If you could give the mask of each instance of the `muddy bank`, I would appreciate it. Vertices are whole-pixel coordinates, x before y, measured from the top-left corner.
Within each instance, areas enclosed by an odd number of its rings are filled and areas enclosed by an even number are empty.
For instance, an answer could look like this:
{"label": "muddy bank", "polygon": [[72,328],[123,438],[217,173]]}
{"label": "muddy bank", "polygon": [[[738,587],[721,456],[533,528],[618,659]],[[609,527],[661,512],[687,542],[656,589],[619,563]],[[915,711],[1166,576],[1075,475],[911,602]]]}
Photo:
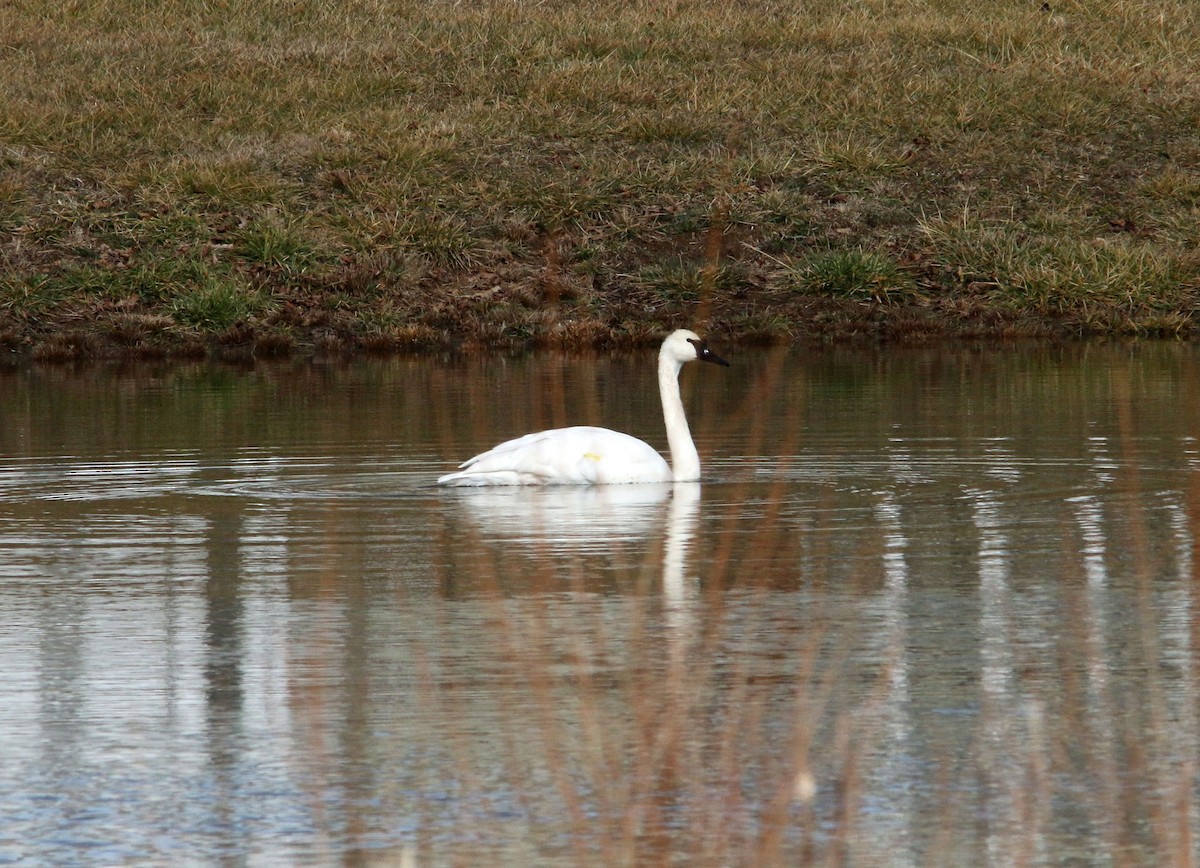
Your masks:
{"label": "muddy bank", "polygon": [[508,351],[549,347],[585,350],[653,346],[674,327],[694,327],[727,345],[876,341],[905,343],[965,339],[1068,339],[1093,336],[1193,336],[1190,324],[1153,329],[1113,316],[1110,320],[1041,317],[996,307],[967,293],[926,293],[897,302],[829,298],[756,286],[753,280],[689,302],[667,301],[645,292],[572,286],[558,279],[548,286],[544,270],[519,280],[506,279],[494,271],[458,277],[457,282],[420,287],[418,292],[351,294],[330,305],[330,294],[297,288],[273,292],[254,314],[213,329],[180,323],[169,311],[126,301],[77,299],[24,318],[11,309],[0,313],[0,351],[7,362],[73,362],[108,359],[266,358],[376,354],[433,351]]}

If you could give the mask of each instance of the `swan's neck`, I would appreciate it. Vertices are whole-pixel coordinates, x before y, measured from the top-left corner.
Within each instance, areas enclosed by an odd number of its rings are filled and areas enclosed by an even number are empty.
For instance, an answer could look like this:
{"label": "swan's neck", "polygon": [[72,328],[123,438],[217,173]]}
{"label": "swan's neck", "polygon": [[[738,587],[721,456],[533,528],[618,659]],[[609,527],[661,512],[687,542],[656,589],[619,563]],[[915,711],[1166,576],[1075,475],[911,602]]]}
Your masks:
{"label": "swan's neck", "polygon": [[683,364],[660,354],[658,366],[659,385],[669,449],[671,457],[672,474],[674,481],[694,481],[700,478],[700,466],[699,457],[691,436],[680,393],[679,372]]}

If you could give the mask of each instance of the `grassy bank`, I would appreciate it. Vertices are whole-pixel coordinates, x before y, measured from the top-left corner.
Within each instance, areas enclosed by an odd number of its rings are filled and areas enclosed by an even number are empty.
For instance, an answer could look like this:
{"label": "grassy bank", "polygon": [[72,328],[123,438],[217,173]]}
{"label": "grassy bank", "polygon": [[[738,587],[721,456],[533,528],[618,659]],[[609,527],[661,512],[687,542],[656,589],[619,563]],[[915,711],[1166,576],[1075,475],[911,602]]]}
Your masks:
{"label": "grassy bank", "polygon": [[105,354],[196,354],[222,345],[262,355],[432,346],[641,343],[675,325],[700,321],[725,338],[1119,333],[1189,335],[1196,327],[1200,286],[1200,9],[1189,0],[1003,1],[970,10],[947,0],[872,0],[823,4],[682,2],[260,3],[18,0],[0,9],[0,348],[48,359]]}

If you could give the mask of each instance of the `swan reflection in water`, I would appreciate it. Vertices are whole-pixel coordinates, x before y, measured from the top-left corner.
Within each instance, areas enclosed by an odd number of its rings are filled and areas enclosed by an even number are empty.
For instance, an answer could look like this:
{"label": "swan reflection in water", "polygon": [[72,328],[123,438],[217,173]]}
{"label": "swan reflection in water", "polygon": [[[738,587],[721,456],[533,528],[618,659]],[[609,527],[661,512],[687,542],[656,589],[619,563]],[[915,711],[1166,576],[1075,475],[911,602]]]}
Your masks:
{"label": "swan reflection in water", "polygon": [[596,555],[607,557],[619,550],[650,553],[662,542],[660,604],[642,596],[645,588],[626,588],[629,604],[638,607],[649,602],[649,611],[659,610],[665,642],[663,698],[670,703],[686,704],[689,655],[697,634],[699,582],[688,574],[689,552],[698,528],[701,492],[700,482],[615,486],[510,487],[475,490],[455,498],[486,540],[506,551],[518,551],[556,574],[564,565],[562,555],[575,565],[592,564],[581,572],[566,566],[583,584],[574,589],[604,593],[603,568],[596,570]]}
{"label": "swan reflection in water", "polygon": [[664,600],[668,608],[668,613],[686,606],[695,593],[694,583],[689,582],[686,572],[687,554],[697,529],[700,503],[700,483],[674,483],[671,502],[668,509],[663,565],[663,582]]}
{"label": "swan reflection in water", "polygon": [[465,491],[455,498],[471,521],[485,536],[513,543],[538,543],[556,548],[585,550],[618,541],[647,538],[660,526],[664,504],[672,494],[672,483],[602,486],[493,487]]}
{"label": "swan reflection in water", "polygon": [[686,578],[686,556],[698,524],[701,490],[698,482],[603,486],[497,487],[472,490],[454,498],[468,517],[484,536],[511,544],[538,545],[558,552],[606,552],[615,542],[649,540],[661,529],[665,530],[662,577],[664,601],[669,611],[685,606],[694,593]]}

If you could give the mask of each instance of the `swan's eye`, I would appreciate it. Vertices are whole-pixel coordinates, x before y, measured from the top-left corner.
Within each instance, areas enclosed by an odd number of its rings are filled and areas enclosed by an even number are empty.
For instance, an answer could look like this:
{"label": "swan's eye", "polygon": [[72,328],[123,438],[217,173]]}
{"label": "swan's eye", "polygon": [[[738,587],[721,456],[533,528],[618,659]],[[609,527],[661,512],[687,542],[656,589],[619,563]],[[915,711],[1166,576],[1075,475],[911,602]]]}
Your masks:
{"label": "swan's eye", "polygon": [[697,340],[688,338],[688,342],[694,346],[696,351],[698,360],[711,362],[723,366],[729,366],[728,362],[714,354],[707,346],[706,342],[702,339]]}

